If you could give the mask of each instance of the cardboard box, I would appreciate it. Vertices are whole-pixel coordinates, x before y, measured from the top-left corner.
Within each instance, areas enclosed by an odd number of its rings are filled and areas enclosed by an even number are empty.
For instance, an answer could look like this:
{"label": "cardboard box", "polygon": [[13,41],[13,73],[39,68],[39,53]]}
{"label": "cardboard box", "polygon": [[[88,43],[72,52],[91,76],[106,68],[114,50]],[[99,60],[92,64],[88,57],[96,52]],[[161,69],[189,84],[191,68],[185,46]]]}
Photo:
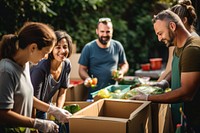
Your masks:
{"label": "cardboard box", "polygon": [[81,80],[81,79],[78,72],[79,68],[78,60],[79,60],[81,54],[79,53],[73,53],[70,57],[69,59],[71,63],[72,66],[70,74],[70,79],[75,80]]}
{"label": "cardboard box", "polygon": [[[82,80],[81,82],[80,80],[79,84],[71,84],[69,88],[67,88],[66,97],[65,101],[86,101],[88,97],[88,88],[85,87]],[[58,90],[53,97],[52,102],[53,102],[55,103],[57,98],[58,92]]]}
{"label": "cardboard box", "polygon": [[72,53],[76,53],[77,49],[77,48],[76,44],[72,44]]}
{"label": "cardboard box", "polygon": [[[93,103],[93,102],[79,101],[67,101],[69,102],[65,102],[64,105],[64,106],[74,104],[78,104],[80,107],[82,109]],[[52,120],[56,119],[52,116],[53,115],[48,114],[47,115],[47,119]],[[53,104],[55,104],[54,102]]]}
{"label": "cardboard box", "polygon": [[79,83],[81,84],[73,85],[67,89],[66,98],[65,102],[66,101],[86,101],[88,97],[88,88],[84,86],[84,83],[83,82]]}
{"label": "cardboard box", "polygon": [[65,102],[64,105],[64,106],[74,104],[78,104],[80,107],[82,109],[93,103],[93,102],[79,101],[67,101],[69,102]]}
{"label": "cardboard box", "polygon": [[151,133],[152,131],[151,114],[151,109],[150,103],[152,102],[146,101],[122,100],[116,99],[102,99],[95,102],[74,114],[69,120],[70,129],[70,133],[134,133]]}

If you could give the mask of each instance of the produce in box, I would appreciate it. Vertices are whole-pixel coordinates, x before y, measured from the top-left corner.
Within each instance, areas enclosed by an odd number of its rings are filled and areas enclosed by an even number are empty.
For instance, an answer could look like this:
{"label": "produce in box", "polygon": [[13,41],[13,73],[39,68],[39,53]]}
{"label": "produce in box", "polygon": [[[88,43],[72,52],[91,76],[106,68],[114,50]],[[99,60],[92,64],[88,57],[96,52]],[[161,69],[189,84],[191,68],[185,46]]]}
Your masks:
{"label": "produce in box", "polygon": [[130,90],[131,85],[111,85],[107,87],[95,92],[91,93],[92,96],[97,98],[97,97],[101,99],[102,98],[106,98],[119,99],[128,91]]}
{"label": "produce in box", "polygon": [[91,87],[91,88],[95,88],[97,86],[98,80],[97,78],[93,77],[89,80],[88,81],[88,82]]}
{"label": "produce in box", "polygon": [[132,89],[123,95],[125,96],[121,97],[124,99],[128,99],[134,96],[143,93],[141,94],[146,94],[151,95],[160,94],[164,93],[164,90],[162,88],[158,87],[151,86],[145,85],[141,85],[143,86],[136,87]]}
{"label": "produce in box", "polygon": [[115,69],[115,70],[112,71],[112,78],[115,79],[115,80],[119,78],[120,74],[121,74],[120,71]]}
{"label": "produce in box", "polygon": [[109,98],[110,96],[110,92],[106,89],[102,89],[96,94],[101,98]]}
{"label": "produce in box", "polygon": [[69,104],[71,105],[67,105],[62,108],[68,111],[72,114],[76,113],[77,111],[81,110],[80,106],[77,104]]}

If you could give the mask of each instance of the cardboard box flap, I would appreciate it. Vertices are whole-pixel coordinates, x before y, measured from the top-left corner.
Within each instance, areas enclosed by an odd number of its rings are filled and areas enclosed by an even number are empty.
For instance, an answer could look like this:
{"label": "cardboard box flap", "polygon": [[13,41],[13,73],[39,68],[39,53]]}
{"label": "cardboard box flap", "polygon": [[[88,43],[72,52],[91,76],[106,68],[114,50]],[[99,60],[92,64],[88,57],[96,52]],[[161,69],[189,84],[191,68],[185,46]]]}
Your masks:
{"label": "cardboard box flap", "polygon": [[144,101],[127,100],[119,99],[102,99],[93,103],[76,113],[69,119],[70,129],[70,133],[88,133],[86,132],[95,133],[130,133],[134,132],[138,133],[143,132],[147,133],[151,133],[152,129],[151,120],[151,108],[150,103],[152,102]]}
{"label": "cardboard box flap", "polygon": [[[151,102],[150,101],[146,101],[140,104],[140,105],[135,111],[130,114],[130,118],[128,119],[132,119],[140,112],[142,111],[140,110],[146,109],[147,105],[148,107]],[[134,103],[138,102],[137,103],[141,101],[133,101]]]}
{"label": "cardboard box flap", "polygon": [[101,121],[109,121],[118,122],[127,123],[128,121],[128,119],[120,118],[106,117],[100,117],[102,116],[98,117],[89,116],[77,115],[73,116],[72,114],[72,117],[69,119],[78,118],[90,120]]}
{"label": "cardboard box flap", "polygon": [[77,101],[68,101],[70,102],[65,102],[64,105],[65,106],[73,104],[78,104],[80,107],[82,109],[93,103],[93,102]]}
{"label": "cardboard box flap", "polygon": [[[76,116],[74,115],[92,116],[99,116],[99,115],[101,112],[101,108],[103,105],[104,101],[97,101],[99,102],[95,102],[89,105],[80,111],[72,115]],[[91,106],[93,107],[90,107]]]}
{"label": "cardboard box flap", "polygon": [[143,104],[141,103],[133,103],[132,101],[122,100],[111,100],[109,99],[105,101],[104,108],[104,115],[107,117],[113,117],[124,118],[128,119],[130,118],[130,114],[134,111]]}
{"label": "cardboard box flap", "polygon": [[[80,111],[74,114],[75,115],[91,116],[106,117],[122,118],[127,119],[132,119],[139,111],[147,106],[150,102],[146,101],[144,104],[144,101],[138,101],[128,100],[110,99],[102,99],[98,101],[93,103]],[[93,107],[90,107],[91,106]]]}
{"label": "cardboard box flap", "polygon": [[102,120],[98,119],[100,120],[88,119],[76,119],[70,118],[70,133],[126,133],[126,127],[127,127],[126,123],[117,121],[108,121]]}
{"label": "cardboard box flap", "polygon": [[150,103],[152,102],[145,102],[132,113],[131,114],[129,119],[127,128],[128,132],[133,131],[137,133],[140,132],[147,132],[147,131],[151,133],[152,129],[151,116],[151,108]]}

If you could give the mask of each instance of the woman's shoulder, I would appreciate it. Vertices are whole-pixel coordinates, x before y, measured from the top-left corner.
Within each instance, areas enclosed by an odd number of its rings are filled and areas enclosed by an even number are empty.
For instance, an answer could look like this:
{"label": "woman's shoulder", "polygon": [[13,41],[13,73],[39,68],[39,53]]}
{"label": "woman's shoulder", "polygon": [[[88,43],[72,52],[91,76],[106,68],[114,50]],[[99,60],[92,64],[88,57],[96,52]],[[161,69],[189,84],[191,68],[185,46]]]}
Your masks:
{"label": "woman's shoulder", "polygon": [[24,68],[23,68],[17,64],[13,61],[9,59],[2,59],[0,62],[0,73],[5,73],[3,74],[11,75],[14,79],[14,77],[18,77],[20,74],[21,76],[21,74],[24,70]]}
{"label": "woman's shoulder", "polygon": [[46,59],[41,60],[37,65],[31,67],[31,72],[36,71],[45,71],[46,72],[50,70],[50,62]]}
{"label": "woman's shoulder", "polygon": [[65,68],[68,67],[66,68],[71,68],[71,62],[68,58],[64,61],[65,67]]}
{"label": "woman's shoulder", "polygon": [[22,68],[13,61],[9,59],[5,58],[6,59],[2,59],[0,62],[0,67],[2,72],[3,69],[3,71],[7,71],[10,72],[15,71],[19,69],[20,69]]}
{"label": "woman's shoulder", "polygon": [[69,58],[66,58],[64,61],[64,63],[68,65],[69,64],[71,64],[71,62]]}

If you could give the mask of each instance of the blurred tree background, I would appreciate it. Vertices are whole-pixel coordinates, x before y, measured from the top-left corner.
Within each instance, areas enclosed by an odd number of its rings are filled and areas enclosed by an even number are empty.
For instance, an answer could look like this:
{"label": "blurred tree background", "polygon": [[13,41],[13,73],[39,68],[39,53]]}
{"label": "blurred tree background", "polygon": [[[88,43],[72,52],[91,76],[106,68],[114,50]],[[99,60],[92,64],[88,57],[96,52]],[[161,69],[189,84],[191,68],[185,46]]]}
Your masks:
{"label": "blurred tree background", "polygon": [[[41,0],[1,0],[0,5],[0,36],[9,33],[13,33],[27,21],[36,21],[46,23],[51,25],[56,30],[60,29],[65,30],[70,34],[74,42],[77,46],[77,52],[80,53],[85,44],[92,40],[96,38],[95,31],[98,19],[102,17],[107,17],[111,18],[114,26],[114,33],[113,38],[121,42],[123,45],[126,52],[127,58],[130,65],[130,69],[128,75],[134,75],[134,71],[140,68],[140,64],[149,62],[149,58],[154,57],[162,57],[164,62],[167,62],[168,53],[167,49],[164,44],[158,42],[157,38],[154,32],[151,20],[153,15],[159,11],[170,6],[177,3],[177,0],[109,0]],[[191,2],[195,3],[195,8],[197,8],[198,0],[194,0]]]}

